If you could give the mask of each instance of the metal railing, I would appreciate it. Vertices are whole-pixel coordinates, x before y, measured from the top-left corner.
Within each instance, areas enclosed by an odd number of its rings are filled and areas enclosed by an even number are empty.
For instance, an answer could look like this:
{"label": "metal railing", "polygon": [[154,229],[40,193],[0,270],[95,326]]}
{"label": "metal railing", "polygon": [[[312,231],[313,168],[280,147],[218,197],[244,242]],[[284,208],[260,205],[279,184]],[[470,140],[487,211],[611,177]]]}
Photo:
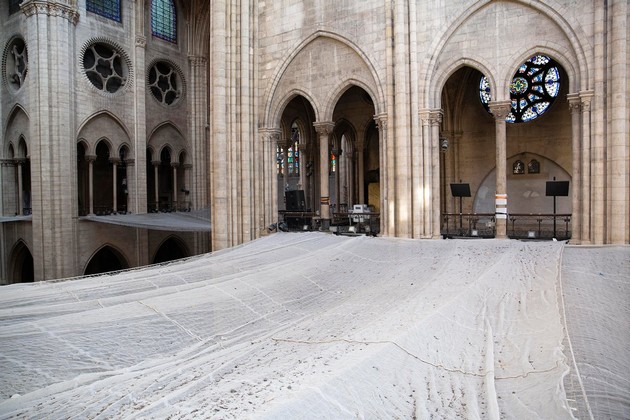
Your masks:
{"label": "metal railing", "polygon": [[495,215],[492,213],[442,213],[442,220],[441,233],[443,237],[481,237],[490,238],[495,236]]}
{"label": "metal railing", "polygon": [[571,214],[509,214],[507,231],[508,237],[522,239],[550,239],[555,238],[559,240],[571,239]]}
{"label": "metal railing", "polygon": [[[533,214],[516,213],[507,215],[507,237],[515,239],[550,239],[565,240],[571,238],[571,214]],[[490,238],[496,236],[496,222],[495,215],[491,213],[442,213],[442,219],[441,234],[445,237],[481,237]]]}

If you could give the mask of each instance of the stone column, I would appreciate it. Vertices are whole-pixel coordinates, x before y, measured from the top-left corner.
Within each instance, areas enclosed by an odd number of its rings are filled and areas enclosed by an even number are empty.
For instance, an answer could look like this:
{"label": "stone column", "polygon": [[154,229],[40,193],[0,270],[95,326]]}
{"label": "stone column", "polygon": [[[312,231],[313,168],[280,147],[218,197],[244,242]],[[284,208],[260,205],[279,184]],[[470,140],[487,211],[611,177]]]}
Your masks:
{"label": "stone column", "polygon": [[[28,66],[27,97],[33,100],[29,105],[30,155],[32,174],[32,250],[35,280],[44,280],[68,277],[79,274],[77,259],[76,217],[77,211],[76,154],[75,87],[76,77],[72,67],[77,55],[75,28],[79,18],[76,2],[31,1],[22,2],[21,9],[26,17],[24,27],[26,42],[30,50],[37,53],[30,54]],[[50,127],[50,121],[54,121],[54,127]]]}
{"label": "stone column", "polygon": [[[145,26],[145,5],[149,2],[145,0],[134,0],[134,17],[131,22],[135,36],[135,45],[133,51],[134,70],[133,89],[133,96],[134,106],[132,111],[134,115],[133,149],[132,154],[136,162],[131,173],[127,173],[127,177],[132,188],[133,195],[128,205],[128,210],[137,213],[143,213],[147,211],[147,172],[146,151],[147,144],[146,119],[146,47]],[[148,256],[138,248],[137,253],[138,261],[148,261]],[[146,237],[140,240],[149,241]]]}
{"label": "stone column", "polygon": [[89,192],[88,197],[88,215],[94,215],[94,188],[93,181],[94,183],[93,169],[93,165],[98,156],[95,155],[85,155],[85,159],[87,160],[88,164],[88,188]]}
{"label": "stone column", "polygon": [[208,58],[201,56],[189,56],[191,87],[191,91],[189,95],[190,110],[189,119],[192,151],[191,155],[192,163],[192,179],[188,181],[187,188],[190,192],[189,198],[192,202],[193,207],[197,209],[208,207],[207,190],[207,174],[206,165],[209,163],[207,157],[207,142],[208,124],[207,113],[208,109],[207,92],[207,83],[208,77],[207,66]]}
{"label": "stone column", "polygon": [[159,166],[161,165],[161,161],[157,160],[152,160],[152,164],[154,168],[154,183],[155,205],[155,210],[159,212]]}
{"label": "stone column", "polygon": [[387,156],[387,149],[386,145],[388,136],[387,129],[387,114],[379,114],[374,117],[379,134],[379,176],[380,198],[380,233],[384,236],[388,236],[390,231],[389,217],[389,213],[388,209],[389,205],[388,193]]}
{"label": "stone column", "polygon": [[567,95],[571,116],[572,126],[572,208],[571,231],[571,243],[576,244],[580,244],[581,230],[581,221],[583,217],[581,210],[581,152],[580,148],[581,140],[581,126],[580,122],[581,110],[581,102],[578,93],[573,93]]}
{"label": "stone column", "polygon": [[334,128],[334,122],[314,122],[314,126],[319,138],[320,154],[320,215],[322,223],[322,229],[327,230],[330,224],[330,207],[329,184],[329,140]]}
{"label": "stone column", "polygon": [[414,212],[414,225],[418,224],[414,229],[414,238],[427,238],[430,234],[431,227],[429,214],[431,185],[430,182],[430,175],[431,161],[430,157],[431,131],[432,118],[431,111],[427,109],[424,109],[419,112],[422,126],[422,134],[421,147],[418,147],[418,153],[414,156],[419,162],[417,169],[417,174],[413,175],[417,182],[417,186],[414,190],[414,202],[416,210]]}
{"label": "stone column", "polygon": [[507,238],[507,184],[506,163],[507,159],[506,140],[506,124],[505,120],[511,109],[511,103],[508,101],[500,101],[489,104],[490,109],[495,118],[496,163],[496,190],[495,203],[496,209],[495,213],[496,221],[496,238],[501,239]]}
{"label": "stone column", "polygon": [[[124,163],[127,168],[125,179],[126,179],[125,194],[125,211],[130,214],[130,201],[129,196],[131,192],[138,191],[134,186],[134,177],[129,177],[129,167],[135,167],[135,159],[124,159]],[[142,212],[146,212],[147,208],[146,209],[146,205]]]}
{"label": "stone column", "polygon": [[110,158],[110,162],[112,163],[113,169],[113,176],[112,174],[113,182],[113,209],[112,209],[114,214],[118,212],[117,203],[117,166],[119,162],[120,164],[120,159],[118,158]]}
{"label": "stone column", "polygon": [[173,193],[172,199],[173,201],[171,211],[173,210],[177,211],[178,194],[177,173],[177,168],[180,164],[177,162],[171,162],[171,166],[173,170],[173,190],[172,195]]}
{"label": "stone column", "polygon": [[610,137],[607,158],[611,164],[607,175],[609,186],[608,194],[610,220],[608,224],[609,237],[607,242],[614,244],[630,243],[630,179],[628,175],[630,171],[630,146],[628,133],[630,129],[629,117],[630,111],[630,87],[628,83],[629,58],[629,37],[628,26],[629,4],[628,0],[611,1],[612,9],[609,13],[612,18],[611,28],[609,33],[610,45],[609,59],[610,63],[610,80],[608,87],[610,94],[610,112],[607,116],[610,123]]}
{"label": "stone column", "polygon": [[431,113],[431,140],[430,144],[431,166],[431,190],[430,199],[432,204],[431,209],[431,225],[430,238],[437,239],[441,237],[440,228],[440,169],[440,159],[439,155],[440,145],[440,129],[443,114],[441,110],[433,110]]}
{"label": "stone column", "polygon": [[24,215],[23,196],[23,176],[22,171],[23,165],[25,161],[24,159],[16,159],[17,177],[17,186],[18,190],[17,193],[18,215]]}
{"label": "stone column", "polygon": [[591,102],[594,96],[594,91],[583,91],[579,93],[581,101],[582,123],[581,136],[581,172],[582,176],[581,189],[581,197],[580,210],[583,216],[581,222],[581,232],[580,239],[582,244],[588,244],[592,243],[591,223],[592,223],[591,201]]}
{"label": "stone column", "polygon": [[358,204],[363,203],[369,203],[365,198],[365,179],[364,168],[365,164],[364,160],[365,148],[365,142],[361,140],[356,142],[356,154],[357,168]]}
{"label": "stone column", "polygon": [[276,166],[276,149],[280,136],[280,130],[276,128],[264,128],[259,130],[263,147],[263,163],[262,167],[263,185],[263,196],[264,209],[263,220],[259,222],[262,230],[264,230],[270,225],[278,222],[278,178]]}
{"label": "stone column", "polygon": [[183,188],[187,191],[184,193],[186,197],[185,204],[185,211],[190,211],[191,206],[190,199],[190,194],[191,176],[193,165],[191,164],[185,164],[183,165],[184,173],[184,177],[186,184]]}

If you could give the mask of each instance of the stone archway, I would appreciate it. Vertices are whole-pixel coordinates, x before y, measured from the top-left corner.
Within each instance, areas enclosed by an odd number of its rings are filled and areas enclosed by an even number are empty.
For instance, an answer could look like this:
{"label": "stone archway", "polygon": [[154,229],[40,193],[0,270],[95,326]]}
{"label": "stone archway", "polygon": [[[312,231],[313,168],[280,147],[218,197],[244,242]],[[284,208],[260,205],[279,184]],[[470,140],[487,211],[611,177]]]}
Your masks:
{"label": "stone archway", "polygon": [[109,245],[105,245],[98,250],[90,259],[84,271],[84,275],[91,275],[120,270],[129,268],[129,264],[121,252]]}
{"label": "stone archway", "polygon": [[179,259],[188,257],[190,254],[182,241],[175,237],[171,236],[162,242],[155,255],[152,262],[154,264],[162,263]]}
{"label": "stone archway", "polygon": [[32,255],[29,249],[23,241],[19,241],[14,247],[9,261],[11,269],[9,270],[10,278],[10,283],[34,282],[34,268]]}

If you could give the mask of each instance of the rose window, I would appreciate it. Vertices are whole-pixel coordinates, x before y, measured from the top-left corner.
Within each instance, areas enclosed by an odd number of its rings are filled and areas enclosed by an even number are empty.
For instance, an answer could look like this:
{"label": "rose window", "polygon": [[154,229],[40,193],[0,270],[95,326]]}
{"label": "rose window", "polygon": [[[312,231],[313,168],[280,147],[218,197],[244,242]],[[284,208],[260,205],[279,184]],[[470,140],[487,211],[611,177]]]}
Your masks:
{"label": "rose window", "polygon": [[5,76],[10,87],[15,91],[19,90],[24,84],[28,69],[28,60],[27,49],[24,40],[20,38],[15,38],[9,43],[5,52],[5,61],[4,65],[5,69]]}
{"label": "rose window", "polygon": [[87,76],[91,83],[99,90],[109,93],[114,93],[121,89],[127,82],[128,67],[121,53],[114,48],[104,43],[94,43],[86,49],[83,58],[83,65]]}
{"label": "rose window", "polygon": [[[554,101],[560,91],[560,76],[557,63],[549,57],[542,55],[535,55],[522,64],[517,71],[509,87],[511,104],[511,111],[506,118],[506,122],[515,123],[531,121],[544,113]],[[487,110],[491,97],[489,83],[486,77],[482,76],[479,87],[481,101]]]}
{"label": "rose window", "polygon": [[148,77],[148,82],[149,88],[153,96],[163,105],[172,105],[179,99],[182,93],[182,79],[180,74],[176,68],[168,62],[162,61],[158,61],[150,69]]}

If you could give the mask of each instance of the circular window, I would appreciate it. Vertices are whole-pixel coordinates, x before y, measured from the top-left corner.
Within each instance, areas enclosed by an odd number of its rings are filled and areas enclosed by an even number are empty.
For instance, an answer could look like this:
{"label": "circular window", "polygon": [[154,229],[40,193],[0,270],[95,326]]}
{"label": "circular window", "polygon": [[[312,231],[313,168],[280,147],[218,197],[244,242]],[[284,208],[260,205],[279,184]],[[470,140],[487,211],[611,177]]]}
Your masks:
{"label": "circular window", "polygon": [[125,86],[128,79],[129,67],[124,57],[120,51],[114,47],[102,42],[97,42],[88,46],[83,55],[83,67],[86,75],[94,87],[101,91],[108,93],[115,93]]}
{"label": "circular window", "polygon": [[28,57],[26,45],[22,38],[16,37],[11,40],[7,45],[4,56],[3,64],[5,79],[9,88],[16,93],[24,84],[28,69]]}
{"label": "circular window", "polygon": [[148,74],[148,85],[152,94],[157,101],[164,105],[174,105],[182,95],[183,89],[183,79],[178,69],[171,63],[164,61],[156,61],[151,67]]}
{"label": "circular window", "polygon": [[[511,111],[506,118],[506,122],[517,123],[531,121],[544,113],[554,101],[560,91],[560,76],[557,63],[549,57],[542,55],[535,55],[520,66],[513,78],[512,82],[509,87],[511,104]],[[486,77],[482,75],[479,87],[481,101],[487,109],[491,98],[489,83]]]}

